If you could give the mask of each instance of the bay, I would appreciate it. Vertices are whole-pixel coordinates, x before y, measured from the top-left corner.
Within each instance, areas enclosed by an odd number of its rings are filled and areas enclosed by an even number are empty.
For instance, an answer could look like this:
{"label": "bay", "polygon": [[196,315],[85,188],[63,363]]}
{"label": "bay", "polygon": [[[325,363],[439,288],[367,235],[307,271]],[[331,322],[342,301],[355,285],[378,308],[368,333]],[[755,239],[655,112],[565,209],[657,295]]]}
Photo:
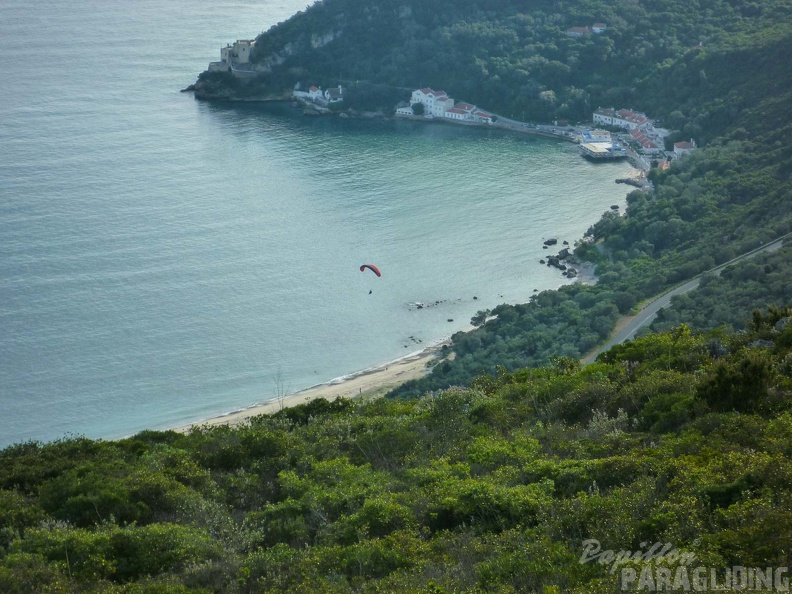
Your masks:
{"label": "bay", "polygon": [[[202,103],[180,92],[227,42],[252,36],[305,7],[303,2],[177,1],[165,5],[149,0],[124,2],[7,0],[0,5],[0,50],[5,59],[0,88],[0,409],[0,447],[23,440],[49,440],[75,434],[112,439],[147,428],[167,428],[274,398],[276,377],[292,391],[390,361],[464,329],[475,311],[505,302],[525,302],[534,291],[561,285],[559,273],[539,264],[545,237],[575,240],[613,203],[623,204],[625,190],[612,182],[629,171],[627,164],[591,164],[578,156],[574,145],[478,129],[410,122],[307,118],[284,104],[231,106]],[[366,261],[381,267],[383,278],[357,270]],[[421,311],[409,305],[417,301],[439,304]]]}

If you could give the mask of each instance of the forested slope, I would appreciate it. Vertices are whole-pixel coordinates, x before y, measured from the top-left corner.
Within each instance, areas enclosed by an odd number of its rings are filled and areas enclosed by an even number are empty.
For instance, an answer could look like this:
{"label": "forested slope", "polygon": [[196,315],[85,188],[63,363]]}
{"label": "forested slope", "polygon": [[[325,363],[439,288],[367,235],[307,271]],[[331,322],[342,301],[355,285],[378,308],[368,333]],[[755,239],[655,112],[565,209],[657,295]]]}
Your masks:
{"label": "forested slope", "polygon": [[[46,445],[27,443],[0,450],[0,591],[8,593],[53,592],[197,593],[374,592],[555,592],[595,594],[617,591],[620,573],[607,564],[580,563],[584,539],[598,539],[603,549],[641,551],[660,541],[697,557],[691,567],[789,567],[792,530],[792,309],[753,315],[746,334],[695,334],[683,327],[612,349],[583,370],[575,360],[558,358],[549,366],[481,378],[468,388],[457,388],[412,400],[381,400],[365,403],[319,401],[252,420],[247,426],[205,428],[190,433],[148,432],[112,443],[73,438]],[[628,565],[638,572],[649,563],[635,560]],[[676,572],[678,560],[665,564]]]}
{"label": "forested slope", "polygon": [[[471,0],[424,2],[400,0],[372,3],[355,0],[323,0],[257,37],[253,61],[263,71],[260,78],[246,85],[223,75],[202,76],[199,94],[211,97],[215,88],[221,93],[230,85],[239,96],[288,93],[297,82],[327,86],[364,81],[400,88],[434,87],[502,114],[541,121],[557,117],[588,120],[597,105],[629,106],[651,110],[658,117],[681,109],[681,114],[701,105],[695,90],[719,83],[702,66],[712,54],[721,56],[724,49],[739,47],[774,28],[788,31],[792,9],[788,0],[749,1],[745,0],[663,0],[656,2],[588,0],[584,2],[565,0]],[[574,38],[565,35],[568,27],[592,25],[595,21],[607,24],[605,33]],[[392,108],[395,103],[387,94],[376,97],[381,107]]]}
{"label": "forested slope", "polygon": [[[628,195],[625,216],[612,212],[605,213],[575,248],[578,259],[597,262],[598,286],[590,287],[576,285],[536,296],[529,304],[500,306],[490,312],[496,316],[473,333],[454,335],[452,346],[456,358],[440,364],[428,379],[402,386],[396,393],[410,395],[454,384],[464,385],[481,372],[492,373],[498,364],[512,370],[523,366],[540,364],[555,354],[578,357],[607,337],[619,316],[628,313],[636,303],[792,230],[792,73],[785,56],[792,56],[792,30],[773,27],[752,38],[735,37],[733,46],[713,54],[689,53],[669,68],[663,79],[669,94],[689,96],[689,101],[668,115],[669,125],[677,125],[679,133],[707,139],[707,145],[677,162],[665,173],[655,169],[649,174],[656,187],[653,193],[634,191]],[[696,85],[684,78],[692,71],[706,72],[709,82]],[[730,307],[728,294],[709,296],[722,310]],[[778,300],[756,293],[759,298],[748,310]],[[745,317],[746,309],[732,313],[732,319]],[[660,88],[651,100],[659,101]]]}
{"label": "forested slope", "polygon": [[[669,142],[694,138],[701,148],[666,172],[652,171],[655,193],[630,193],[625,216],[607,212],[576,248],[577,258],[597,262],[598,287],[573,286],[537,296],[531,303],[498,306],[480,330],[452,338],[454,356],[440,363],[428,379],[401,387],[399,395],[417,395],[426,390],[465,384],[500,365],[510,370],[546,362],[553,354],[578,357],[607,337],[617,318],[643,299],[791,230],[792,180],[792,68],[792,1],[753,2],[738,0],[575,2],[537,0],[530,2],[468,0],[434,3],[396,1],[362,5],[358,0],[324,0],[258,37],[254,61],[267,72],[254,82],[242,83],[223,75],[202,75],[198,85],[208,97],[215,91],[237,97],[287,91],[297,82],[328,86],[352,80],[348,102],[357,107],[391,107],[412,88],[429,85],[508,116],[543,122],[558,116],[588,122],[596,106],[632,107],[645,110],[672,131]],[[588,25],[602,21],[608,26],[604,34],[567,37],[567,27]]]}

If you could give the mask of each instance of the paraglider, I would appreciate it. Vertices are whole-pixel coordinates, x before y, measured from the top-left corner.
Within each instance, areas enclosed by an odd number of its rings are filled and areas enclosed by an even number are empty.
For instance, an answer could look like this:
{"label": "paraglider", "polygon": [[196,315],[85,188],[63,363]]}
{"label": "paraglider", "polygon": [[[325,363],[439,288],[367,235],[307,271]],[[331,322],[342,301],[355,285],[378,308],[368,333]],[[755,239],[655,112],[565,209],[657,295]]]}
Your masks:
{"label": "paraglider", "polygon": [[366,268],[370,269],[371,271],[375,273],[377,277],[381,277],[382,276],[380,271],[375,265],[371,264],[364,264],[360,266],[360,272],[364,272]]}

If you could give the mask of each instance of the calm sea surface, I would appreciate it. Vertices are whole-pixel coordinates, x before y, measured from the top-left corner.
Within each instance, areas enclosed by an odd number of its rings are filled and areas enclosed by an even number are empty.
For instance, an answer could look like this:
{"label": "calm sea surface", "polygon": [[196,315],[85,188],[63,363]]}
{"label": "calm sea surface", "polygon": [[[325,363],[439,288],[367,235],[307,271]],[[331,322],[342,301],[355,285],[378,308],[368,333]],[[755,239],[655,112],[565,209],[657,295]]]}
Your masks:
{"label": "calm sea surface", "polygon": [[[543,238],[577,239],[612,203],[623,203],[624,188],[612,183],[630,168],[625,163],[593,165],[578,157],[574,145],[440,125],[305,118],[287,106],[214,106],[180,93],[229,40],[251,37],[306,6],[304,1],[155,0],[3,0],[0,4],[0,302],[0,446],[28,439],[51,440],[71,433],[106,439],[186,423],[274,398],[277,376],[291,392],[401,357],[464,328],[478,309],[527,300],[534,290],[558,287],[563,278],[540,263]],[[382,278],[357,270],[366,261],[380,266]],[[442,303],[421,311],[409,306],[417,301]]]}

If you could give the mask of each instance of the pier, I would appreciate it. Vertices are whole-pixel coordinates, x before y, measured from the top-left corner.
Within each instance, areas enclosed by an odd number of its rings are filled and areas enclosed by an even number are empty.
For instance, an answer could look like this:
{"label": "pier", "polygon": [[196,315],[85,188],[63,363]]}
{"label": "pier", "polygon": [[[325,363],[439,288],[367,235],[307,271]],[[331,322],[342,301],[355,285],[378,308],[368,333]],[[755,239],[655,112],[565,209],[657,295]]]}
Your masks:
{"label": "pier", "polygon": [[616,143],[581,143],[579,146],[580,153],[586,157],[595,160],[609,160],[627,158],[627,153],[624,147]]}

